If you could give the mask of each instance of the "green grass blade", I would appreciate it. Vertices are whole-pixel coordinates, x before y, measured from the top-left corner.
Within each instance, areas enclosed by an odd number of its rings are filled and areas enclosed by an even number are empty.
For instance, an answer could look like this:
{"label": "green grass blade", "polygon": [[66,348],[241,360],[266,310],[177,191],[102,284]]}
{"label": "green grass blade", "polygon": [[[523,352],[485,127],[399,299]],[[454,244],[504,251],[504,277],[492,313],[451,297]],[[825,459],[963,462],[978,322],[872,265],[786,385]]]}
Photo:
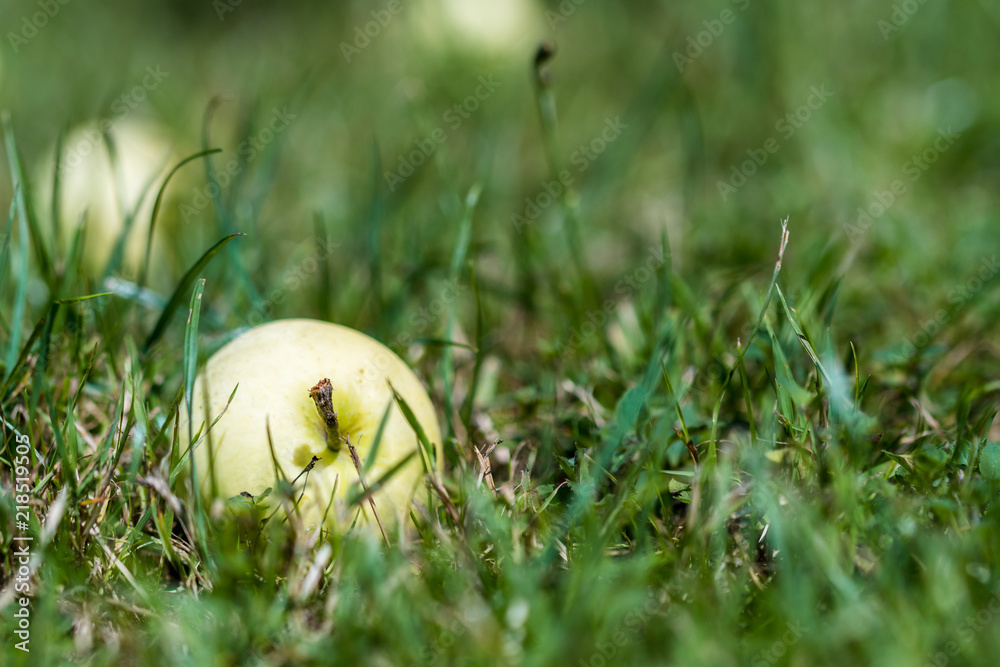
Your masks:
{"label": "green grass blade", "polygon": [[349,498],[348,505],[356,505],[364,502],[381,488],[417,455],[417,451],[415,449],[395,464],[373,483],[369,484],[367,490],[364,489],[359,486],[358,491]]}
{"label": "green grass blade", "polygon": [[[375,312],[382,313],[385,307],[382,283],[382,230],[386,213],[386,206],[383,191],[380,156],[377,143],[373,140],[370,149],[370,153],[372,162],[370,180],[371,188],[371,198],[366,227],[368,231],[367,242],[368,265],[371,297]],[[378,333],[383,333],[384,327],[380,324],[377,329]]]}
{"label": "green grass blade", "polygon": [[146,284],[151,256],[151,251],[154,235],[156,222],[166,189],[172,178],[179,170],[187,164],[201,157],[216,153],[222,152],[222,148],[216,148],[201,151],[183,159],[168,172],[156,196],[150,219],[144,261],[138,284],[141,288]]}
{"label": "green grass blade", "polygon": [[106,296],[114,296],[114,292],[103,292],[99,293],[57,300],[54,302],[61,305],[66,305],[98,298]]}
{"label": "green grass blade", "polygon": [[[466,197],[457,237],[450,264],[449,277],[453,284],[459,284],[461,268],[465,263],[472,232],[473,215],[481,192],[481,185],[475,184],[469,191]],[[453,413],[454,357],[451,346],[446,346],[442,353],[441,371],[446,405],[444,410],[446,431],[443,437],[447,440],[454,435]],[[451,301],[445,333],[446,340],[452,338],[457,319],[458,299]]]}
{"label": "green grass blade", "polygon": [[739,351],[737,363],[730,368],[722,385],[712,412],[711,425],[711,435],[709,440],[706,464],[710,467],[714,466],[717,458],[718,423],[722,402],[729,384],[745,353],[754,340],[764,320],[773,295],[777,287],[777,281],[782,265],[785,250],[787,246],[789,235],[786,218],[782,223],[782,231],[779,244],[778,255],[771,281],[758,317],[753,329],[747,339],[745,346]]}
{"label": "green grass blade", "polygon": [[[197,338],[203,292],[206,283],[205,279],[200,279],[196,283],[190,299],[189,313],[185,330],[183,367],[184,389],[184,403],[187,411],[188,423],[193,426],[193,393],[197,373],[198,351]],[[195,532],[194,538],[204,554],[208,554],[207,537],[207,527],[201,503],[201,495],[198,491],[199,487],[197,467],[194,463],[194,457],[190,458],[191,485],[193,489],[194,518],[192,528]]]}
{"label": "green grass blade", "polygon": [[800,318],[795,310],[789,306],[779,286],[776,291],[785,313],[797,336],[800,343],[807,354],[828,384],[833,383],[825,366],[818,357],[811,339],[804,327]]}
{"label": "green grass blade", "polygon": [[[186,465],[195,447],[201,444],[201,439],[208,437],[208,433],[228,410],[233,400],[238,389],[238,384],[233,390],[227,400],[226,404],[217,416],[215,416],[211,423],[196,432],[194,423],[189,423],[190,434],[180,434],[186,436],[191,435],[189,441],[190,445],[181,452],[176,461],[172,461],[169,476],[169,483],[172,488]],[[177,403],[183,402],[183,396],[180,396]],[[209,462],[212,463],[212,458],[209,456]]]}
{"label": "green grass blade", "polygon": [[[194,407],[192,403],[194,392],[194,385],[198,370],[198,321],[201,315],[201,297],[205,290],[205,279],[203,278],[195,283],[194,289],[191,293],[191,302],[188,308],[188,317],[187,324],[184,328],[184,406],[187,411],[188,423],[193,426],[194,422]],[[194,496],[194,513],[197,518],[195,522],[199,536],[205,536],[201,510],[201,494],[195,491]],[[191,487],[198,490],[198,471],[192,456],[191,461]]]}
{"label": "green grass blade", "polygon": [[315,293],[317,298],[316,311],[321,320],[328,321],[333,321],[333,314],[332,303],[334,294],[331,281],[331,263],[330,259],[331,251],[330,237],[322,213],[316,212],[314,216],[314,223],[316,242],[316,250],[318,254],[319,288]]}
{"label": "green grass blade", "polygon": [[236,233],[222,239],[205,252],[199,260],[184,275],[164,309],[154,328],[147,338],[143,347],[143,354],[146,355],[154,344],[158,341],[165,331],[176,311],[180,306],[195,280],[204,268],[219,251],[235,238],[246,235],[242,233]]}
{"label": "green grass blade", "polygon": [[[9,381],[16,366],[25,313],[27,288],[29,283],[28,276],[28,227],[23,204],[19,205],[18,259],[14,304],[10,327],[10,334],[5,359],[5,371],[4,380]],[[31,340],[25,349],[30,348]]]}
{"label": "green grass blade", "polygon": [[83,252],[86,238],[86,227],[87,215],[86,211],[81,211],[74,229],[72,238],[64,267],[63,278],[64,281],[73,281],[82,282],[81,272],[82,273]]}
{"label": "green grass blade", "polygon": [[363,465],[362,472],[367,473],[376,460],[378,451],[382,442],[385,428],[391,414],[392,400],[387,405],[377,431],[370,450]]}
{"label": "green grass blade", "polygon": [[1,115],[5,138],[5,142],[12,179],[13,190],[17,193],[15,198],[21,216],[30,232],[30,236],[34,249],[39,272],[45,281],[52,287],[54,278],[51,259],[40,230],[30,196],[30,181],[25,177],[23,161],[19,152],[14,135],[11,119],[9,113],[5,112]]}
{"label": "green grass blade", "polygon": [[[236,232],[230,207],[222,197],[223,189],[219,183],[210,152],[203,155],[207,182],[211,196],[215,214],[215,221],[221,234],[230,236]],[[235,246],[231,246],[228,251],[237,279],[243,286],[253,308],[259,308],[264,301],[240,259]],[[209,151],[211,123],[216,109],[224,99],[220,96],[216,96],[209,102],[203,117],[201,138],[203,151]],[[238,151],[236,159],[239,165],[237,176],[230,185],[231,200],[238,188],[238,175],[246,172],[248,161],[244,159],[243,151]],[[241,134],[246,137],[252,132],[252,125],[249,120],[241,130]]]}
{"label": "green grass blade", "polygon": [[36,411],[42,391],[48,385],[49,379],[47,371],[49,364],[51,335],[59,307],[59,303],[52,303],[49,308],[40,338],[39,347],[39,352],[36,358],[32,372],[33,379],[29,403],[29,417],[33,422],[36,417]]}
{"label": "green grass blade", "polygon": [[2,288],[9,260],[10,245],[10,241],[13,222],[16,214],[16,205],[18,193],[20,186],[16,187],[14,196],[12,199],[9,211],[8,222],[4,236],[2,249],[0,249],[0,290]]}
{"label": "green grass blade", "polygon": [[53,170],[50,214],[51,218],[53,246],[53,253],[55,257],[60,257],[61,219],[62,179],[62,171],[60,167],[65,137],[65,132],[61,130],[57,134],[54,158],[55,167]]}
{"label": "green grass blade", "polygon": [[[53,428],[53,434],[56,448],[61,464],[61,469],[63,478],[68,485],[70,490],[70,498],[74,505],[78,496],[77,464],[78,462],[74,452],[70,452],[66,442],[65,436],[60,428]],[[52,401],[49,405],[49,417],[54,425],[59,423],[58,415],[56,413],[56,403]]]}
{"label": "green grass blade", "polygon": [[422,337],[420,338],[414,338],[411,343],[431,347],[454,348],[455,347],[468,350],[475,353],[478,349],[475,346],[462,343],[456,341],[439,338],[428,338]]}
{"label": "green grass blade", "polygon": [[185,331],[183,369],[184,385],[185,389],[184,396],[186,409],[189,422],[192,422],[193,414],[192,398],[197,371],[198,355],[197,335],[201,309],[202,298],[206,282],[204,278],[196,282],[191,298],[187,323]]}
{"label": "green grass blade", "polygon": [[740,344],[738,347],[738,364],[745,401],[750,432],[751,444],[756,446],[757,440],[756,426],[753,409],[752,395],[749,384],[744,359],[743,348]]}
{"label": "green grass blade", "polygon": [[686,422],[680,404],[680,399],[674,390],[665,362],[661,362],[662,372],[666,389],[668,393],[668,402],[673,404],[678,420],[681,426],[681,432],[686,443],[691,441]]}
{"label": "green grass blade", "polygon": [[469,383],[468,391],[460,411],[460,417],[467,433],[471,433],[471,417],[485,353],[483,349],[485,332],[484,317],[480,291],[474,265],[470,260],[469,264],[470,278],[476,310],[475,346],[474,351],[475,357],[472,374]]}
{"label": "green grass blade", "polygon": [[436,470],[435,463],[436,458],[433,444],[429,440],[422,426],[417,419],[406,401],[396,390],[390,381],[389,386],[393,394],[396,403],[418,438],[420,449],[421,459],[425,474],[430,474]]}
{"label": "green grass blade", "polygon": [[137,212],[156,179],[159,169],[150,176],[133,208],[129,210],[126,197],[125,177],[119,157],[116,140],[110,132],[102,132],[114,180],[119,214],[122,220],[122,228],[118,235],[104,270],[105,278],[121,270],[124,262],[126,244],[133,228]]}
{"label": "green grass blade", "polygon": [[131,226],[131,222],[125,196],[124,175],[122,171],[115,137],[109,130],[102,130],[101,134],[107,154],[114,184],[114,192],[118,209],[118,214],[122,217],[123,225],[123,231],[118,240],[106,273],[117,266],[114,260],[121,257],[124,242],[124,238]]}

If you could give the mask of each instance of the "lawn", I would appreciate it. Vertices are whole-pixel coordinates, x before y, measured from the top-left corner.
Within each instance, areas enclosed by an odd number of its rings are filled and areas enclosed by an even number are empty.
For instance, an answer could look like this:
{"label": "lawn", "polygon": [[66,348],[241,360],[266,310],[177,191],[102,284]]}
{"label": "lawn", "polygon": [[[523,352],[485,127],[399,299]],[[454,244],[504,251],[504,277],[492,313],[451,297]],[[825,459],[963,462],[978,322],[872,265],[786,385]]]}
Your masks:
{"label": "lawn", "polygon": [[[265,3],[246,0],[12,0],[0,6],[1,209],[0,284],[0,665],[650,665],[995,665],[1000,651],[1000,340],[997,336],[1000,163],[1000,8],[986,0],[961,4],[916,0],[829,4],[753,1],[599,3],[595,0],[378,0],[372,3]],[[433,399],[443,440],[403,524],[380,533],[347,525],[307,531],[272,509],[296,488],[277,481],[267,498],[206,498],[191,481],[190,434],[176,426],[197,373],[218,350],[251,327],[283,318],[312,318],[350,326],[384,343],[412,367]],[[367,498],[356,492],[341,510],[355,513]]]}

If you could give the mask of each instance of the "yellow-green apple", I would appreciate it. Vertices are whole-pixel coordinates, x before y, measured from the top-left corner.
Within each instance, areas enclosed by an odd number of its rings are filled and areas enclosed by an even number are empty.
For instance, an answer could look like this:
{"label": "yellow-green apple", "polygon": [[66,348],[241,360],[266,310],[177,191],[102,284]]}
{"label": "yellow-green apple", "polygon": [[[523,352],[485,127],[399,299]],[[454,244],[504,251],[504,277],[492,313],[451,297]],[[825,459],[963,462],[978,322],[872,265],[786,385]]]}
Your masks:
{"label": "yellow-green apple", "polygon": [[467,0],[439,0],[420,4],[411,25],[416,28],[416,37],[425,49],[445,52],[456,48],[468,52],[513,57],[520,52],[527,52],[535,45],[532,41],[533,30],[524,29],[528,26],[535,27],[543,26],[542,17],[529,0],[508,0],[504,2],[471,2]]}
{"label": "yellow-green apple", "polygon": [[[68,246],[82,213],[86,210],[86,230],[83,257],[84,266],[90,274],[101,274],[123,230],[126,211],[138,210],[124,252],[124,264],[131,271],[136,271],[144,261],[149,225],[153,204],[164,174],[176,157],[171,145],[170,133],[166,128],[150,121],[126,118],[112,123],[106,128],[113,137],[117,151],[117,172],[112,166],[101,130],[102,123],[90,123],[77,127],[66,135],[58,164],[53,153],[41,166],[36,177],[39,209],[47,214],[51,209],[51,185],[54,171],[58,168],[61,185],[60,208],[62,243]],[[157,232],[164,233],[162,219]]]}
{"label": "yellow-green apple", "polygon": [[[372,504],[383,526],[405,519],[423,475],[418,438],[394,399],[389,383],[403,398],[437,452],[435,458],[439,463],[441,439],[434,406],[419,379],[403,360],[378,341],[346,326],[306,319],[274,320],[249,330],[214,353],[198,377],[192,397],[194,432],[202,431],[193,454],[201,492],[225,499],[246,492],[256,497],[280,478],[295,482],[298,513],[306,527],[319,525],[327,514],[329,526],[343,513],[348,492],[359,489],[358,463],[364,469],[384,415],[389,414],[373,463],[364,473],[365,488],[370,488],[400,462],[407,461],[368,501],[350,511],[363,513],[360,521],[375,526]],[[182,444],[188,441],[187,409],[182,409],[179,432]],[[203,431],[217,418],[208,435]],[[299,475],[315,462],[308,474]],[[352,462],[352,446],[358,459]]]}

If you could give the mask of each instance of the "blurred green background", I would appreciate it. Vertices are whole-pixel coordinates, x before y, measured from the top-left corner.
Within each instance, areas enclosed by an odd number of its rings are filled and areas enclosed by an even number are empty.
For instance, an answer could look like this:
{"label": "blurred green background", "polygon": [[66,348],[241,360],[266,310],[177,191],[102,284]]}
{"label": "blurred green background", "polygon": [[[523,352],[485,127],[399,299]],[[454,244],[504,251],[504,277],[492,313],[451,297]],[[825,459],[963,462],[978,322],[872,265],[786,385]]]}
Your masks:
{"label": "blurred green background", "polygon": [[[628,128],[585,173],[576,173],[584,263],[602,280],[620,277],[666,228],[675,266],[705,281],[720,273],[769,272],[779,220],[789,215],[795,249],[835,246],[847,269],[839,323],[855,338],[899,325],[904,334],[918,326],[994,245],[990,231],[998,176],[996,50],[1000,11],[992,4],[688,2],[580,3],[433,1],[400,2],[395,15],[380,3],[270,3],[246,2],[68,2],[24,43],[45,3],[7,2],[0,11],[6,42],[0,61],[0,92],[34,179],[48,179],[57,133],[110,118],[122,160],[144,153],[146,172],[200,150],[203,121],[211,100],[217,99],[208,144],[226,151],[213,159],[219,169],[282,108],[296,117],[222,188],[228,213],[197,207],[197,191],[206,185],[200,164],[188,166],[168,190],[152,285],[166,289],[223,230],[249,233],[234,246],[251,280],[228,306],[237,320],[311,241],[319,213],[340,245],[332,262],[357,267],[338,278],[362,285],[371,277],[361,261],[375,217],[389,292],[424,264],[445,263],[456,233],[461,197],[477,182],[483,191],[474,241],[483,281],[501,291],[518,289],[517,256],[525,250],[510,218],[541,191],[549,173],[532,88],[531,63],[538,43],[549,39],[559,50],[549,67],[558,108],[559,159],[569,168],[573,150],[597,137],[607,119],[619,118]],[[959,137],[852,247],[844,229],[894,181],[911,158],[931,148],[940,128],[951,128]],[[446,139],[410,180],[389,193],[384,175],[438,127]],[[558,206],[551,206],[533,226],[543,240],[544,262],[569,267],[571,251],[563,241]],[[718,183],[727,182],[771,137],[779,146],[742,186],[722,197]],[[445,113],[475,93],[481,75],[500,83],[457,127]],[[337,290],[332,308],[338,319],[358,325],[363,297],[353,290]],[[830,95],[789,129],[780,121],[807,103],[814,86]],[[791,252],[786,269],[798,277],[820,269],[795,261],[806,252]],[[150,90],[137,96],[149,66],[168,74]],[[110,186],[105,157],[82,171]],[[276,315],[310,314],[308,306],[288,298]],[[63,226],[74,224],[83,204],[66,204]],[[366,47],[359,35],[378,14]],[[2,178],[0,198],[10,198],[10,178]],[[676,53],[695,56],[678,72]]]}

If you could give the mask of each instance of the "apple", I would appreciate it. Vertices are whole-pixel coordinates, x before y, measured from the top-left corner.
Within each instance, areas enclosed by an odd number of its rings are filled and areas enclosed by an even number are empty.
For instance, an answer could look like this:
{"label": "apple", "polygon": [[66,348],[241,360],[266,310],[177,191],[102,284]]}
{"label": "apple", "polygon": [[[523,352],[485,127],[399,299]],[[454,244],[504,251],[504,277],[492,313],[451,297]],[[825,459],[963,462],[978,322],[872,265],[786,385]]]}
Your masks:
{"label": "apple", "polygon": [[415,36],[426,49],[446,52],[457,47],[461,51],[493,56],[505,56],[515,58],[530,52],[535,44],[532,29],[544,25],[540,14],[529,0],[507,0],[503,2],[459,0],[438,0],[420,3],[414,18]]}
{"label": "apple", "polygon": [[[118,153],[121,193],[118,185],[98,123],[92,122],[74,128],[65,138],[62,152],[56,165],[53,149],[39,167],[35,179],[39,210],[47,215],[51,209],[53,171],[59,169],[61,181],[60,217],[62,222],[60,243],[67,249],[81,215],[86,209],[87,223],[83,262],[88,273],[100,276],[124,228],[124,215],[119,203],[120,196],[126,208],[132,211],[138,204],[138,211],[125,248],[124,261],[126,268],[134,274],[144,261],[150,218],[157,191],[167,170],[177,159],[168,129],[154,122],[128,117],[112,123],[109,130],[115,141]],[[164,232],[163,210],[156,234],[159,238]]]}
{"label": "apple", "polygon": [[[320,525],[329,505],[328,525],[336,527],[338,516],[342,517],[348,495],[360,488],[358,466],[352,459],[352,447],[363,469],[387,408],[389,414],[373,464],[363,474],[368,489],[401,461],[407,461],[368,501],[351,509],[350,522],[360,509],[359,524],[391,526],[405,518],[424,473],[417,435],[393,398],[389,383],[403,397],[437,452],[434,460],[441,462],[441,439],[435,408],[421,382],[407,364],[384,345],[362,333],[342,325],[307,319],[286,319],[254,327],[224,346],[210,358],[196,381],[192,401],[194,433],[202,431],[195,444],[194,458],[200,490],[207,497],[231,498],[245,492],[257,496],[276,485],[278,478],[294,480],[297,510],[305,527]],[[179,431],[181,444],[188,439],[187,409],[182,405]],[[209,434],[203,432],[218,417]],[[235,388],[232,403],[225,408]]]}

